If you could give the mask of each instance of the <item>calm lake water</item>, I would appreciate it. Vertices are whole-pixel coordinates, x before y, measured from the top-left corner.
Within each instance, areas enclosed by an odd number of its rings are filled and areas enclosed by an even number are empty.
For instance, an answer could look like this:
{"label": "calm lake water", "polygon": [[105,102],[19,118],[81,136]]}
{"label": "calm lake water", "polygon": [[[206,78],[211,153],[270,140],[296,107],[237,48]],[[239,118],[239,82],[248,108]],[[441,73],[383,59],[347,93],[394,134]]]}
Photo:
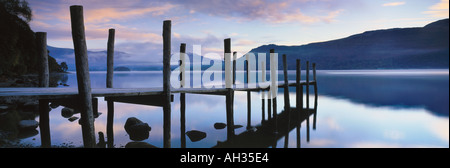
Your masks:
{"label": "calm lake water", "polygon": [[[301,124],[300,139],[302,148],[312,148],[333,147],[342,148],[365,147],[449,147],[449,69],[443,70],[359,70],[337,71],[317,71],[318,91],[317,126],[316,130],[311,129],[309,142],[306,141],[306,121]],[[217,141],[227,141],[226,129],[217,130],[212,126],[218,122],[226,123],[225,102],[225,96],[198,95],[186,94],[186,131],[195,130],[206,132],[207,137],[197,142],[192,142],[186,137],[186,144],[188,148],[198,147],[207,148],[217,145]],[[163,111],[161,107],[156,107],[119,103],[115,103],[114,141],[115,147],[123,147],[131,141],[123,126],[128,117],[136,117],[149,124],[152,128],[149,139],[143,141],[158,147],[163,147]],[[52,145],[79,147],[83,145],[82,140],[81,127],[77,121],[71,122],[61,116],[61,106],[50,111],[50,128]],[[114,88],[131,88],[162,87],[162,72],[116,72],[114,76]],[[243,125],[244,127],[236,129],[236,135],[246,131],[247,119],[247,92],[235,92],[234,121],[236,125]],[[174,101],[172,105],[172,147],[180,147],[180,111],[179,94],[175,94]],[[103,98],[99,98],[99,110],[102,114],[95,121],[95,131],[106,133],[107,106]],[[258,125],[261,121],[261,106],[260,93],[252,92],[252,125]],[[91,80],[92,88],[105,88],[106,72],[91,72]],[[34,146],[41,146],[40,134],[20,140],[22,144],[28,144]],[[61,83],[65,83],[72,87],[76,87],[76,73],[69,73],[63,77]],[[295,129],[289,133],[288,147],[296,148],[297,137]],[[283,89],[279,89],[278,94],[278,113],[284,109]],[[290,92],[291,107],[295,105],[295,88],[291,87]],[[278,142],[276,147],[284,147],[285,141],[283,137]],[[289,78],[295,81],[295,71],[289,71]],[[311,94],[310,107],[313,107],[314,94]],[[283,79],[280,72],[279,79]]]}

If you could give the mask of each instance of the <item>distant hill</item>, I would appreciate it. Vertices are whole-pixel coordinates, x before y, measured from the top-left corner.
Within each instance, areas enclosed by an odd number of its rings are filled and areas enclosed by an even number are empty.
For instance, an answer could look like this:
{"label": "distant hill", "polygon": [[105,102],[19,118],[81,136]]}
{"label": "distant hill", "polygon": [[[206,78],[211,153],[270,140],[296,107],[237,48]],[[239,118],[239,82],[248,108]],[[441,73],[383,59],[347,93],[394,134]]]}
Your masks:
{"label": "distant hill", "polygon": [[440,20],[419,28],[396,28],[392,29],[368,31],[363,33],[350,36],[345,38],[329,41],[297,46],[281,46],[273,44],[261,46],[251,50],[252,53],[267,53],[267,62],[269,62],[269,53],[270,49],[274,49],[279,55],[279,69],[281,69],[282,61],[282,54],[286,54],[288,59],[288,69],[295,69],[296,64],[294,59],[301,59],[302,61],[308,61],[317,63],[317,69],[400,69],[423,68],[449,68],[449,19]]}
{"label": "distant hill", "polygon": [[[55,58],[57,62],[66,62],[68,66],[68,70],[71,71],[75,71],[75,59],[74,50],[69,48],[59,48],[50,46],[46,46],[49,51],[49,55]],[[94,51],[88,50],[88,58],[90,70],[106,70],[107,51]],[[118,59],[131,56],[127,53],[119,51],[115,51],[115,61]],[[116,62],[115,65],[120,66]]]}
{"label": "distant hill", "polygon": [[115,68],[114,67],[114,71],[131,71],[128,67],[120,66]]}
{"label": "distant hill", "polygon": [[[145,63],[137,64],[133,62],[129,62],[126,58],[132,56],[125,52],[119,51],[115,51],[114,60],[114,67],[125,67],[129,69],[135,71],[158,71],[163,69],[162,63]],[[68,66],[69,71],[76,71],[75,65],[75,61],[74,50],[69,48],[60,48],[48,46],[48,50],[50,51],[49,55],[53,56],[57,62],[61,63],[62,62],[66,62]],[[107,51],[94,51],[88,50],[88,56],[89,66],[91,71],[106,71]],[[194,53],[187,53],[192,65],[194,61],[193,59]],[[210,59],[202,57],[199,60],[207,63],[204,64],[210,63]],[[210,67],[210,65],[203,65],[202,68],[204,70]],[[179,65],[172,65],[172,69],[176,68]],[[194,55],[197,57],[199,55]]]}

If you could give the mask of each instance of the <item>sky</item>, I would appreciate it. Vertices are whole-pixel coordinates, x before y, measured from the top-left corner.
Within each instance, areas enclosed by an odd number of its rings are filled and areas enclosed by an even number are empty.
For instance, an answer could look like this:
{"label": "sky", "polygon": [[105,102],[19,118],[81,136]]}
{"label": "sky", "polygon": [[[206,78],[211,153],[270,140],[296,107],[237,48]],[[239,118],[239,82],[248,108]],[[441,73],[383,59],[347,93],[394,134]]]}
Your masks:
{"label": "sky", "polygon": [[28,0],[29,4],[33,11],[33,19],[30,23],[32,30],[36,32],[40,31],[47,32],[48,45],[63,48],[73,48],[69,9],[71,5],[83,5],[85,25],[88,50],[106,50],[108,33],[108,29],[112,28],[116,29],[115,50],[128,53],[128,57],[121,59],[133,62],[160,62],[162,58],[162,26],[164,20],[172,20],[172,52],[178,51],[180,43],[187,43],[187,52],[192,52],[193,45],[202,45],[202,55],[209,53],[217,53],[223,56],[223,40],[231,37],[232,45],[232,51],[237,51],[240,56],[259,46],[268,44],[287,45],[302,45],[315,42],[327,41],[342,38],[372,30],[394,28],[421,27],[432,22],[449,17],[449,0]]}

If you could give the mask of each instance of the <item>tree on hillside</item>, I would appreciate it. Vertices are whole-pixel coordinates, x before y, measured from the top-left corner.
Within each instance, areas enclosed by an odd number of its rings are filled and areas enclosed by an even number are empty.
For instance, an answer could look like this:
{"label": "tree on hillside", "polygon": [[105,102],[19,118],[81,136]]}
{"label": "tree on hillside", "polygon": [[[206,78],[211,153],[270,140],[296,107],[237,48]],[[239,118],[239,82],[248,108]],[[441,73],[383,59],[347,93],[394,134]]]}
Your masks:
{"label": "tree on hillside", "polygon": [[32,11],[30,7],[28,6],[28,2],[24,0],[0,0],[1,7],[0,8],[3,7],[5,11],[11,15],[22,17],[27,23],[31,21],[32,19]]}
{"label": "tree on hillside", "polygon": [[68,68],[68,66],[66,62],[62,62],[60,65],[63,72],[67,72]]}
{"label": "tree on hillside", "polygon": [[[0,0],[0,75],[12,76],[25,74],[26,73],[36,73],[38,69],[37,64],[38,60],[35,33],[30,29],[29,22],[33,19],[32,11],[26,0]],[[59,64],[57,64],[55,59],[49,56],[49,69],[57,72],[61,72],[61,68]]]}
{"label": "tree on hillside", "polygon": [[0,74],[11,75],[18,75],[37,70],[36,46],[34,32],[30,28],[28,23],[32,18],[32,14],[31,9],[26,1],[22,0],[0,0],[0,60]]}

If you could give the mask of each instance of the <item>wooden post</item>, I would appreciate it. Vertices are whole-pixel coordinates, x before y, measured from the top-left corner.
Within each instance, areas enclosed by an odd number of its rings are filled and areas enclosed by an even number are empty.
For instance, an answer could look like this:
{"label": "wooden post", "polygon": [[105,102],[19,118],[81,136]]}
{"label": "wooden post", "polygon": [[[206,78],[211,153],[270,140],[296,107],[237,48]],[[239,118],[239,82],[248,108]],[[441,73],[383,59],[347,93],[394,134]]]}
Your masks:
{"label": "wooden post", "polygon": [[[247,129],[250,129],[251,127],[251,91],[247,91]],[[249,86],[250,80],[250,70],[248,58],[246,62],[247,70],[246,68],[247,74],[247,87]]]}
{"label": "wooden post", "polygon": [[316,125],[317,111],[318,95],[317,86],[316,69],[316,64],[314,63],[312,64],[313,68],[313,72],[314,86],[315,99],[314,104],[314,108],[313,125],[313,130],[316,130]]}
{"label": "wooden post", "polygon": [[[285,106],[285,110],[287,110],[288,114],[289,117],[290,106],[289,93],[288,77],[288,73],[287,68],[288,70],[286,56],[287,55],[283,54],[283,70],[285,86],[284,87],[284,97],[285,101],[284,101]],[[288,120],[289,122],[289,118],[288,116]]]}
{"label": "wooden post", "polygon": [[235,85],[236,77],[236,64],[237,56],[237,52],[235,52],[237,51],[233,52],[233,85]]}
{"label": "wooden post", "polygon": [[46,148],[50,148],[51,146],[50,128],[49,123],[49,101],[47,100],[41,100],[43,99],[39,100],[39,124],[41,139],[41,147]]}
{"label": "wooden post", "polygon": [[267,105],[268,103],[268,120],[271,120],[272,118],[272,111],[271,113],[272,109],[272,107],[271,103],[272,105],[271,91],[269,90],[267,94],[268,94]]}
{"label": "wooden post", "polygon": [[296,107],[298,111],[298,118],[300,121],[296,128],[297,138],[297,148],[300,148],[301,146],[301,138],[300,134],[301,124],[301,120],[303,112],[303,88],[300,82],[301,82],[301,66],[300,59],[297,59],[296,62]]}
{"label": "wooden post", "polygon": [[231,61],[232,57],[231,52],[231,40],[232,39],[228,38],[224,40],[224,46],[225,50],[224,54],[225,68],[225,84],[226,88],[232,88],[232,81],[233,83],[232,76],[233,78],[232,72],[232,68]]}
{"label": "wooden post", "polygon": [[297,126],[297,148],[300,148],[301,144],[300,134],[301,122],[302,113],[303,109],[303,87],[302,87],[300,82],[302,77],[302,73],[301,68],[300,59],[297,59],[296,61],[297,65],[296,70],[296,78],[295,76],[296,87],[295,91],[296,91],[295,95],[296,97],[296,101],[295,105],[298,111],[298,120],[300,120],[299,124]]}
{"label": "wooden post", "polygon": [[[109,29],[109,32],[107,46],[107,68],[106,87],[109,88],[113,88],[113,84],[114,66],[114,54],[115,34],[115,29]],[[114,115],[114,102],[112,101],[107,101],[107,132],[106,130],[107,138],[107,142],[108,148],[113,148],[114,146],[114,133],[113,129]]]}
{"label": "wooden post", "polygon": [[[185,109],[185,105],[186,107],[185,100],[185,93],[180,93],[180,126],[181,144],[181,148],[186,148],[186,137],[185,132],[186,134]],[[181,76],[180,88],[184,88],[185,84],[185,67],[186,63],[185,61],[186,45],[185,43],[181,43],[180,48],[180,58],[181,62],[180,66]]]}
{"label": "wooden post", "polygon": [[87,50],[85,35],[85,31],[83,13],[83,7],[75,5],[70,7],[72,34],[73,39],[75,56],[76,66],[79,97],[80,101],[82,105],[81,109],[82,129],[84,147],[89,148],[95,147],[95,136],[94,121],[92,105],[91,84],[90,80]]}
{"label": "wooden post", "polygon": [[275,54],[274,49],[270,49],[270,63],[271,69],[270,67],[271,73],[271,87],[272,103],[273,108],[272,109],[273,113],[274,127],[274,133],[276,134],[278,133],[277,124],[277,96],[278,82],[278,78],[277,71],[278,67],[277,58],[275,58]]}
{"label": "wooden post", "polygon": [[231,87],[231,81],[232,83],[231,76],[231,67],[230,63],[231,55],[231,40],[232,39],[228,38],[224,40],[224,49],[225,69],[225,81],[227,90],[226,97],[226,108],[227,128],[227,139],[231,139],[233,138],[235,134],[234,127],[234,113],[233,106],[234,100],[233,102],[234,97],[234,93],[232,88]]}
{"label": "wooden post", "polygon": [[284,87],[284,102],[285,108],[284,108],[287,114],[287,123],[284,124],[287,124],[286,131],[287,133],[285,137],[285,146],[283,147],[287,148],[288,146],[289,134],[290,116],[290,105],[289,92],[288,77],[288,73],[287,59],[285,54],[283,54],[283,70],[285,86]]}
{"label": "wooden post", "polygon": [[296,62],[296,107],[301,113],[303,106],[302,100],[303,95],[303,91],[301,89],[301,66],[300,59],[297,59]]}
{"label": "wooden post", "polygon": [[113,80],[114,62],[114,52],[115,34],[115,29],[109,29],[109,33],[107,45],[107,68],[106,87],[109,88],[113,88]]}
{"label": "wooden post", "polygon": [[[35,33],[36,39],[36,43],[38,50],[38,57],[40,62],[39,65],[39,72],[38,76],[39,80],[39,87],[49,87],[49,71],[48,62],[47,39],[47,33],[45,32],[37,32]],[[50,127],[49,124],[49,105],[48,107],[49,101],[47,100],[39,100],[39,123],[41,139],[41,147],[47,148],[51,147]]]}
{"label": "wooden post", "polygon": [[[262,118],[261,123],[265,121],[265,91],[263,90],[261,91],[262,107]],[[266,81],[266,77],[265,62],[263,62],[265,61],[261,62],[261,69],[262,73],[261,77],[262,75],[261,83],[264,83]]]}
{"label": "wooden post", "polygon": [[170,136],[171,130],[171,100],[170,79],[171,71],[170,67],[171,47],[171,20],[165,20],[163,23],[163,98],[164,102],[163,109],[164,112],[163,117],[164,122],[163,127],[163,134],[164,148],[170,148],[171,146],[171,134]]}
{"label": "wooden post", "polygon": [[39,75],[38,73],[39,79],[39,87],[49,87],[49,72],[48,59],[47,40],[47,33],[45,32],[36,32],[35,34],[36,38],[36,42],[38,51],[39,65]]}
{"label": "wooden post", "polygon": [[[306,66],[306,110],[309,111],[309,61],[307,61]],[[309,114],[306,118],[307,124],[307,142],[309,142],[310,138],[309,136],[310,132],[309,133],[310,129],[310,127]]]}

